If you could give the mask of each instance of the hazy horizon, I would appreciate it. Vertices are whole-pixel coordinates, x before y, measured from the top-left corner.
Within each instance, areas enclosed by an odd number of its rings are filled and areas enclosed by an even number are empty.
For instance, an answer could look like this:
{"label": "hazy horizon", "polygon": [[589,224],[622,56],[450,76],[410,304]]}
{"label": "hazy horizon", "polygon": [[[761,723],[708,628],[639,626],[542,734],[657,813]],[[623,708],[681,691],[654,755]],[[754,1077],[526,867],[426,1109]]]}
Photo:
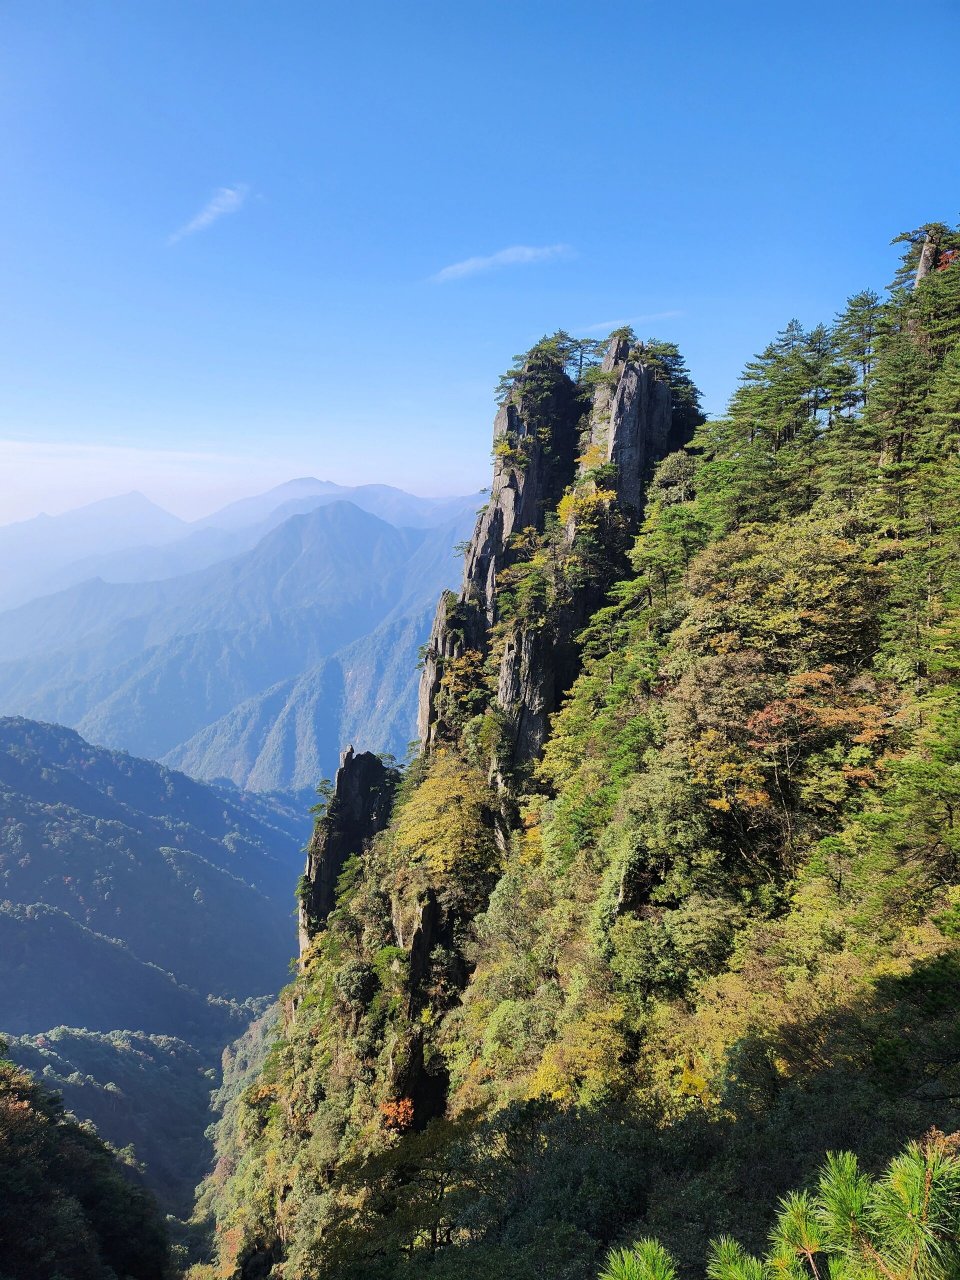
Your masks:
{"label": "hazy horizon", "polygon": [[448,486],[420,484],[414,475],[406,483],[377,471],[376,462],[355,468],[353,476],[333,475],[314,459],[272,459],[210,454],[194,454],[88,446],[37,445],[0,439],[0,464],[6,488],[0,499],[0,528],[40,516],[60,516],[101,501],[138,493],[164,510],[188,522],[202,519],[233,502],[258,495],[298,479],[313,479],[349,488],[370,484],[388,485],[418,497],[437,499],[464,497],[479,491],[486,478],[479,474],[473,487],[457,487],[452,479]]}

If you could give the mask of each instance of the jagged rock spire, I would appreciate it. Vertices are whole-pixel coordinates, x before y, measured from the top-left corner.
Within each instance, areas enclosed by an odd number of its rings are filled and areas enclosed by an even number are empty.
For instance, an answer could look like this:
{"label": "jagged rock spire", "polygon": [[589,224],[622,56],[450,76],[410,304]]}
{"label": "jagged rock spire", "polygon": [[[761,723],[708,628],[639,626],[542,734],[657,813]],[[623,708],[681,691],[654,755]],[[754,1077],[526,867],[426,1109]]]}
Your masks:
{"label": "jagged rock spire", "polygon": [[[444,669],[472,650],[486,657],[497,618],[498,576],[519,556],[512,538],[526,528],[543,530],[545,512],[555,509],[565,489],[585,467],[583,459],[597,454],[614,468],[612,482],[620,510],[634,524],[642,510],[645,487],[655,462],[684,443],[674,428],[670,386],[623,335],[613,336],[601,364],[602,378],[592,396],[572,382],[558,366],[538,370],[537,397],[530,394],[531,365],[526,366],[510,399],[501,407],[494,421],[494,470],[490,501],[481,514],[465,557],[463,583],[458,597],[448,592],[440,601],[427,647],[419,697],[418,722],[422,750],[431,751],[445,730],[438,702]],[[577,618],[570,616],[555,637],[519,629],[502,647],[495,703],[504,716],[514,764],[524,764],[539,754],[550,716],[575,674],[572,658]]]}
{"label": "jagged rock spire", "polygon": [[337,881],[349,857],[362,853],[366,845],[389,821],[392,799],[399,776],[396,770],[388,768],[378,756],[369,752],[356,753],[350,745],[341,756],[332,797],[325,814],[318,820],[310,843],[299,905],[299,935],[301,956],[335,906]]}
{"label": "jagged rock spire", "polygon": [[627,511],[638,514],[642,508],[646,484],[654,463],[685,441],[673,439],[671,394],[668,383],[657,378],[653,369],[642,361],[642,350],[638,358],[630,359],[630,344],[626,339],[614,337],[609,344],[601,369],[615,378],[611,386],[602,386],[595,395],[590,418],[589,443],[600,448],[608,462],[616,467],[615,488],[619,504]]}
{"label": "jagged rock spire", "polygon": [[914,279],[914,289],[929,274],[936,264],[942,239],[942,229],[936,225],[926,229]]}

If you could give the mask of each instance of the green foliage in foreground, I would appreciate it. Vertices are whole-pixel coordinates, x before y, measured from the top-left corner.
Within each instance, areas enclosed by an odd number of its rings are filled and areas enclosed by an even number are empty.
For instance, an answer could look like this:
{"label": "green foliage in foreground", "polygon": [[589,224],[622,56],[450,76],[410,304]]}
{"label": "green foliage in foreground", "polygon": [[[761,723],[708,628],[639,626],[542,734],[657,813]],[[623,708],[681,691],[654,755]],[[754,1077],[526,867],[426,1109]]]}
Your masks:
{"label": "green foliage in foreground", "polygon": [[0,1276],[5,1280],[163,1280],[168,1274],[168,1249],[163,1225],[152,1199],[125,1179],[113,1154],[92,1132],[65,1115],[61,1102],[8,1060],[0,1060]]}
{"label": "green foliage in foreground", "polygon": [[[890,1162],[881,1177],[874,1179],[861,1170],[854,1154],[846,1152],[828,1155],[813,1191],[794,1192],[782,1198],[766,1252],[761,1258],[751,1255],[734,1239],[724,1236],[712,1242],[706,1266],[707,1280],[827,1280],[954,1280],[960,1269],[960,1133],[948,1138],[934,1130],[921,1142],[912,1142]],[[644,1238],[632,1247],[611,1251],[598,1280],[677,1280],[676,1262],[658,1241]]]}

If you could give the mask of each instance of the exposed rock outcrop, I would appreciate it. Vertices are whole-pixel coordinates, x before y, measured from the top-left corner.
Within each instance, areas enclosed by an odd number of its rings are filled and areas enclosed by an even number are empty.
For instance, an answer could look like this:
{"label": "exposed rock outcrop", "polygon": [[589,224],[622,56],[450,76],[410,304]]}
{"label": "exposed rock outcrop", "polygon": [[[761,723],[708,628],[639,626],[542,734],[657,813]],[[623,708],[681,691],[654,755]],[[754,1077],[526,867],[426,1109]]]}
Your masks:
{"label": "exposed rock outcrop", "polygon": [[325,814],[317,823],[308,850],[307,864],[301,888],[299,908],[299,931],[301,956],[335,905],[337,881],[348,859],[355,854],[361,854],[370,840],[387,825],[399,774],[386,766],[378,756],[369,752],[355,753],[352,745],[342,754],[332,797]]}
{"label": "exposed rock outcrop", "polygon": [[[627,529],[635,528],[642,510],[646,483],[656,462],[685,443],[685,431],[674,421],[672,389],[656,364],[643,362],[643,348],[632,348],[628,338],[615,335],[609,344],[593,391],[573,383],[556,363],[537,362],[536,348],[508,400],[500,409],[494,422],[494,473],[489,504],[480,516],[465,558],[463,582],[459,596],[447,592],[440,601],[426,649],[419,701],[419,736],[426,753],[455,734],[443,701],[444,673],[472,653],[487,661],[499,618],[498,593],[503,572],[525,555],[519,535],[528,530],[543,532],[546,513],[556,509],[567,487],[600,464],[607,468],[619,515]],[[577,674],[579,659],[575,636],[602,596],[602,584],[587,581],[572,594],[566,611],[541,629],[515,627],[509,636],[500,638],[494,702],[501,719],[500,747],[510,766],[522,766],[537,757],[545,738],[550,716]],[[577,530],[575,512],[567,517],[566,540],[572,546]]]}
{"label": "exposed rock outcrop", "polygon": [[599,447],[608,462],[616,467],[614,486],[621,507],[636,516],[642,508],[646,482],[656,461],[685,442],[674,434],[670,384],[657,377],[654,367],[629,358],[629,344],[623,339],[612,339],[601,368],[615,379],[610,386],[602,386],[595,395],[590,420],[589,444]]}
{"label": "exposed rock outcrop", "polygon": [[545,512],[554,508],[576,473],[580,422],[590,402],[558,366],[528,362],[510,401],[501,406],[494,421],[494,472],[489,503],[480,515],[464,561],[463,585],[458,598],[448,593],[441,599],[427,646],[417,719],[421,743],[427,751],[436,744],[443,729],[442,717],[438,716],[437,697],[445,665],[469,651],[487,653],[491,629],[497,621],[497,577],[519,556],[512,539],[526,529],[543,530]]}
{"label": "exposed rock outcrop", "polygon": [[941,227],[934,225],[925,229],[925,233],[915,274],[914,283],[915,289],[920,283],[935,267],[940,253],[943,231]]}

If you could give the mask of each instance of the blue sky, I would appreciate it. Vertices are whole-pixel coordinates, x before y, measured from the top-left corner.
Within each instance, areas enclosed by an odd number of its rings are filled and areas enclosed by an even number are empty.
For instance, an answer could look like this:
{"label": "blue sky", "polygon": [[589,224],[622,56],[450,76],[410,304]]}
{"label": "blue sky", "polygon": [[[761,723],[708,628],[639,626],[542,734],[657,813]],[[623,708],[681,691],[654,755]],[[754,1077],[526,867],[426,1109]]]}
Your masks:
{"label": "blue sky", "polygon": [[582,334],[632,320],[639,332],[678,341],[711,410],[720,412],[744,362],[793,315],[808,325],[830,317],[854,290],[886,285],[896,261],[891,236],[925,221],[960,219],[955,142],[960,124],[957,60],[960,14],[956,1],[797,4],[524,0],[467,4],[242,0],[6,0],[0,11],[0,142],[6,199],[0,208],[0,462],[6,473],[0,522],[137,487],[187,516],[299,473],[351,483],[379,479],[424,493],[467,492],[487,482],[493,386],[513,354],[559,326]]}

